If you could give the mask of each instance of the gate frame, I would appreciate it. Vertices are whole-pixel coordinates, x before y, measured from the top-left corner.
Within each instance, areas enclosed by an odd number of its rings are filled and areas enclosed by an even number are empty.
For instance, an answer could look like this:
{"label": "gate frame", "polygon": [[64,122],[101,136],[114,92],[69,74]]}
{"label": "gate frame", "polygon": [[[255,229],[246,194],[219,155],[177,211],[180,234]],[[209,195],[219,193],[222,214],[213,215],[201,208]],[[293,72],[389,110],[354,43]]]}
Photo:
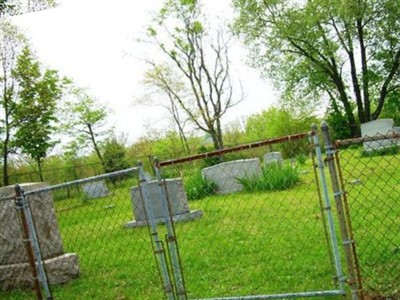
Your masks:
{"label": "gate frame", "polygon": [[[314,165],[314,169],[318,167],[320,170],[321,187],[323,191],[323,198],[325,202],[324,210],[328,220],[328,228],[330,239],[330,244],[333,252],[336,275],[339,283],[339,289],[335,290],[289,293],[262,295],[238,296],[229,297],[203,298],[195,300],[241,300],[272,299],[299,298],[329,296],[346,296],[346,290],[345,288],[346,278],[343,273],[341,262],[339,246],[338,245],[331,207],[327,181],[325,175],[323,159],[317,132],[317,126],[313,125],[311,132],[301,133],[257,142],[195,155],[186,157],[162,161],[155,158],[154,169],[161,188],[162,167],[202,159],[218,156],[228,153],[235,152],[242,150],[257,148],[263,146],[276,144],[298,140],[309,137],[310,145],[314,147],[318,162],[318,166]],[[163,216],[167,219],[172,220],[172,216],[169,202],[166,191],[166,185],[164,185],[164,193],[160,190],[160,197],[164,207],[164,212],[168,211],[168,215]],[[350,285],[352,292],[352,300],[358,300],[358,289]],[[178,245],[176,242],[177,258],[179,267],[178,272],[182,271]],[[340,213],[338,212],[339,223],[346,222],[339,217]],[[173,270],[176,263],[173,259],[171,267]],[[319,192],[319,183],[316,175],[316,183]],[[338,199],[336,193],[334,196],[336,204]],[[346,263],[353,261],[351,259],[346,259]],[[166,211],[164,202],[169,207]],[[174,241],[177,241],[177,237],[174,235]],[[348,267],[349,272],[354,268]],[[184,285],[184,281],[182,281],[183,286],[186,292]],[[347,241],[347,238],[341,239]],[[186,298],[177,298],[185,300]]]}

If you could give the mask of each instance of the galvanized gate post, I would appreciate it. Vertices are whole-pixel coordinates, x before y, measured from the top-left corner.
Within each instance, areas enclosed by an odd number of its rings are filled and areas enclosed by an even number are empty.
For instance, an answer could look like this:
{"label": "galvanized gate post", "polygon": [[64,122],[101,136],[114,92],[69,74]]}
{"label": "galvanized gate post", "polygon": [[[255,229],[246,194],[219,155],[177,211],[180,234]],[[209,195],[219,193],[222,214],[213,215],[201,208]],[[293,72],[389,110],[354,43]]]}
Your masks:
{"label": "galvanized gate post", "polygon": [[339,224],[345,255],[348,272],[348,282],[350,286],[352,294],[352,300],[359,300],[359,288],[357,283],[356,272],[353,255],[353,249],[354,240],[351,239],[350,236],[342,199],[343,192],[340,187],[338,176],[334,160],[334,155],[336,151],[333,148],[329,134],[328,129],[328,125],[326,122],[322,122],[321,127],[325,143],[326,161],[329,170],[332,188],[333,190]]}
{"label": "galvanized gate post", "polygon": [[147,218],[148,226],[150,233],[151,240],[154,252],[158,265],[160,272],[163,285],[164,293],[168,300],[174,300],[175,298],[171,282],[164,246],[162,241],[159,237],[157,226],[153,212],[153,208],[150,199],[147,185],[147,181],[145,175],[142,162],[138,162],[139,180],[140,186],[140,190],[143,202],[144,208]]}
{"label": "galvanized gate post", "polygon": [[[35,265],[39,279],[45,293],[47,300],[52,300],[53,298],[49,286],[44,264],[42,259],[40,247],[34,223],[29,204],[27,200],[23,190],[19,185],[15,185],[16,197],[16,201],[17,205],[21,210],[21,220],[24,228],[28,229],[29,241],[33,250],[33,254],[35,261]],[[29,251],[27,247],[28,252],[28,256],[32,255],[29,254],[30,250]]]}
{"label": "galvanized gate post", "polygon": [[162,178],[160,169],[158,164],[159,160],[156,158],[154,158],[154,167],[159,187],[159,192],[160,200],[162,204],[164,219],[165,224],[167,229],[166,240],[170,257],[172,270],[174,278],[176,294],[178,300],[187,300],[187,293],[185,285],[184,278],[177,240],[175,229],[172,217],[172,212],[166,184],[165,180]]}
{"label": "galvanized gate post", "polygon": [[331,205],[328,188],[327,182],[324,169],[324,162],[322,156],[321,147],[319,142],[319,138],[317,132],[317,127],[314,123],[312,126],[312,136],[316,154],[318,167],[320,175],[321,188],[323,193],[324,207],[328,222],[328,227],[333,255],[336,273],[340,289],[343,294],[345,294],[345,277],[343,271],[338,243],[338,239],[336,234],[333,215]]}

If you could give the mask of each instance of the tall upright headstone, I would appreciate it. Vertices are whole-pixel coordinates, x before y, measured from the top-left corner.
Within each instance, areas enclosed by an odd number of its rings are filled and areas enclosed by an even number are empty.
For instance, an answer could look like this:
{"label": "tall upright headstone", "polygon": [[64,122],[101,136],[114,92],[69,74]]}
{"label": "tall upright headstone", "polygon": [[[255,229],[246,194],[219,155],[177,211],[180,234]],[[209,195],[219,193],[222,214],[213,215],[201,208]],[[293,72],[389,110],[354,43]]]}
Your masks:
{"label": "tall upright headstone", "polygon": [[[29,268],[28,259],[23,239],[22,230],[19,217],[15,207],[13,196],[15,195],[14,186],[0,187],[0,289],[6,290],[8,289],[29,287],[33,286],[33,279]],[[78,259],[77,255],[73,253],[64,253],[63,246],[53,204],[52,192],[46,192],[27,196],[29,202],[37,233],[42,253],[42,257],[45,261],[49,283],[63,283],[78,276],[79,272]],[[28,183],[20,185],[26,192],[46,187],[46,183]]]}
{"label": "tall upright headstone", "polygon": [[[188,202],[184,188],[182,178],[176,178],[174,179],[167,179],[165,180],[167,195],[172,216],[172,219],[176,222],[193,220],[202,216],[202,211],[200,210],[190,211]],[[127,223],[124,227],[139,227],[147,225],[147,215],[142,193],[139,186],[136,186],[131,189],[131,200],[133,212],[135,220]],[[164,222],[166,216],[169,217],[169,213],[165,211],[160,194],[160,186],[157,180],[147,182],[147,189],[151,208],[156,222],[160,223]]]}

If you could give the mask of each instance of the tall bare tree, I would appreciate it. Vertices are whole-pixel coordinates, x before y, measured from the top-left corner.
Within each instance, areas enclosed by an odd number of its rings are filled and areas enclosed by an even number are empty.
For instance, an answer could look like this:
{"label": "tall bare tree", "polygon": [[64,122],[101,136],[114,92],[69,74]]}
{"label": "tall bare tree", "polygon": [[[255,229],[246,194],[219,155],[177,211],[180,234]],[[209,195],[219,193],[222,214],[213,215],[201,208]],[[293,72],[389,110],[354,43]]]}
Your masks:
{"label": "tall bare tree", "polygon": [[186,87],[177,74],[173,72],[172,68],[166,65],[157,65],[151,61],[146,61],[152,68],[145,73],[143,83],[148,87],[147,94],[136,100],[136,104],[141,104],[155,106],[160,106],[166,109],[171,117],[175,125],[182,145],[185,150],[186,154],[190,155],[190,149],[185,130],[187,124],[189,120],[176,99],[175,94],[182,95],[188,92]]}
{"label": "tall bare tree", "polygon": [[172,66],[178,75],[178,82],[183,82],[187,88],[178,90],[173,82],[172,78],[168,72],[169,68],[157,68],[158,64],[154,60],[150,66],[150,72],[158,75],[153,78],[153,83],[163,91],[184,111],[188,118],[197,128],[210,135],[215,149],[222,149],[224,145],[221,123],[222,118],[230,108],[242,99],[242,92],[237,96],[234,91],[231,75],[230,63],[228,55],[228,49],[230,45],[230,39],[226,40],[221,29],[211,34],[203,21],[204,17],[201,12],[201,8],[198,2],[194,0],[181,1],[177,0],[168,0],[165,4],[154,23],[148,30],[148,35]]}

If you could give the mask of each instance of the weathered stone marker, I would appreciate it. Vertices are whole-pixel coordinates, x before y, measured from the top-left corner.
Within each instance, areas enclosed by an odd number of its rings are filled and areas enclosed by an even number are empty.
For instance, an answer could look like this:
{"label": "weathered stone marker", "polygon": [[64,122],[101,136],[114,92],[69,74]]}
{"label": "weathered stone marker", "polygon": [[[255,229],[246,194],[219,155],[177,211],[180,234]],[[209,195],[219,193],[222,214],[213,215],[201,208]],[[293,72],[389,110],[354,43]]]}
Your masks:
{"label": "weathered stone marker", "polygon": [[217,186],[217,193],[221,194],[225,194],[237,192],[243,190],[243,187],[238,180],[238,178],[242,178],[258,176],[261,174],[260,160],[257,157],[252,159],[244,159],[226,162],[222,163],[209,167],[203,169],[202,172],[203,176],[206,180],[214,182]]}
{"label": "weathered stone marker", "polygon": [[268,153],[267,153],[263,156],[264,164],[267,165],[273,163],[277,163],[279,164],[283,162],[282,156],[280,152],[270,152]]}
{"label": "weathered stone marker", "polygon": [[[379,135],[383,135],[392,134],[396,132],[393,119],[380,119],[361,124],[361,133],[362,137],[373,137]],[[384,148],[389,147],[396,144],[396,141],[391,139],[386,139],[384,140],[368,142],[364,142],[363,146],[365,151],[372,151]]]}
{"label": "weathered stone marker", "polygon": [[[168,193],[168,198],[170,202],[170,206],[173,219],[175,222],[182,221],[187,221],[196,219],[202,216],[202,210],[190,211],[187,198],[184,189],[182,179],[177,178],[175,179],[166,179],[166,185]],[[147,225],[147,217],[139,186],[136,186],[131,189],[131,202],[135,219],[135,221],[128,222],[124,227],[139,227]],[[158,181],[151,181],[147,183],[147,187],[149,198],[152,208],[153,214],[157,223],[163,223],[165,216],[162,201],[161,203],[159,185]]]}
{"label": "weathered stone marker", "polygon": [[90,182],[83,185],[83,191],[87,198],[90,199],[94,199],[108,196],[109,192],[107,187],[104,181],[93,181],[95,182]]}
{"label": "weathered stone marker", "polygon": [[[14,190],[14,186],[0,187],[0,289],[6,290],[7,289],[33,287],[33,280],[29,266],[27,255],[22,237],[22,230],[18,214],[15,208],[15,204],[12,198],[15,194]],[[47,271],[47,275],[50,283],[54,284],[66,282],[73,278],[77,277],[79,273],[78,259],[77,255],[73,253],[65,254],[64,251],[53,204],[53,200],[51,192],[37,194],[28,196],[29,201],[44,261]],[[28,183],[20,185],[24,191],[29,191],[47,187],[46,183]]]}

